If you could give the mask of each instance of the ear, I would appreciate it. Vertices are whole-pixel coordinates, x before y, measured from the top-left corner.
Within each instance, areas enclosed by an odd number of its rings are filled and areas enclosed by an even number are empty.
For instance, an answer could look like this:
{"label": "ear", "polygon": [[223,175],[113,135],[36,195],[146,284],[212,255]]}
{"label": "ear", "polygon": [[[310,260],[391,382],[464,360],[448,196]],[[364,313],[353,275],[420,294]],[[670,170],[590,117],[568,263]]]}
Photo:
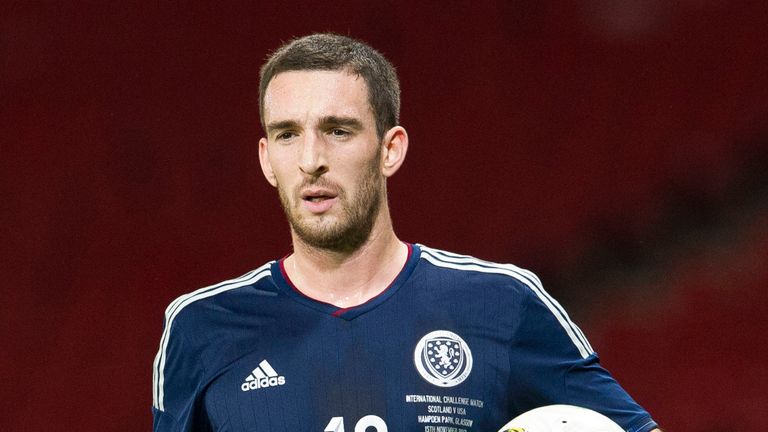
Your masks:
{"label": "ear", "polygon": [[264,175],[268,182],[274,187],[276,187],[277,183],[269,158],[268,142],[266,138],[261,138],[259,141],[259,159],[261,168]]}
{"label": "ear", "polygon": [[396,173],[404,161],[408,147],[408,136],[406,130],[400,126],[395,126],[385,134],[382,144],[382,171],[385,177],[390,177]]}

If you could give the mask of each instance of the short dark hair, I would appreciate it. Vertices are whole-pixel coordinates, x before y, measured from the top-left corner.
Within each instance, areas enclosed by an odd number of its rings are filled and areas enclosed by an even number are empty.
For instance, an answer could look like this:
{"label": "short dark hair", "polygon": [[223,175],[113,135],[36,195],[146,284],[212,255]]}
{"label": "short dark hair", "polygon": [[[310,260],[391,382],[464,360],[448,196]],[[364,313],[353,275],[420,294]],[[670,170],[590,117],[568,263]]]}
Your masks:
{"label": "short dark hair", "polygon": [[368,89],[368,97],[376,122],[377,135],[381,138],[386,131],[399,124],[400,102],[400,92],[399,83],[394,66],[380,53],[362,41],[336,34],[324,33],[310,35],[294,39],[280,47],[270,55],[260,71],[259,105],[262,128],[264,128],[264,97],[268,84],[280,72],[310,70],[345,70],[363,77]]}

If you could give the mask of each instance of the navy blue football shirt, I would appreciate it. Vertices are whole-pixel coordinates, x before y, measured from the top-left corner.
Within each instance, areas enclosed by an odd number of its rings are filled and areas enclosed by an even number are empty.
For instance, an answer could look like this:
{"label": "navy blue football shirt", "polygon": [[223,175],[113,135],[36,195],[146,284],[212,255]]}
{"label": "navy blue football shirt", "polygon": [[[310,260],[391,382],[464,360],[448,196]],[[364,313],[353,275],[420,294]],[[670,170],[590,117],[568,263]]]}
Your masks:
{"label": "navy blue football shirt", "polygon": [[155,431],[348,432],[494,432],[515,416],[536,407],[558,403],[587,407],[606,415],[630,432],[646,432],[658,426],[644,409],[637,405],[601,365],[589,342],[558,303],[547,294],[535,274],[511,265],[501,265],[417,245],[409,245],[409,256],[401,272],[385,291],[362,305],[344,309],[306,297],[293,285],[279,261],[271,262],[243,276],[181,296],[168,306],[159,351],[154,362],[153,410]]}

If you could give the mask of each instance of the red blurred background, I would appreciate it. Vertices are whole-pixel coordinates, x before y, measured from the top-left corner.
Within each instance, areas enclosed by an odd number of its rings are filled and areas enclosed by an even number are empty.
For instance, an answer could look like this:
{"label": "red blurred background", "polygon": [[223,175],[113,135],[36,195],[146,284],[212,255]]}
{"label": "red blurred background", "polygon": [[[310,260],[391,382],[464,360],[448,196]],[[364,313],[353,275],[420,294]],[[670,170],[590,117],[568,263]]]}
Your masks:
{"label": "red blurred background", "polygon": [[365,39],[391,59],[400,72],[403,96],[402,122],[412,142],[406,164],[389,185],[395,226],[402,239],[532,268],[586,329],[603,362],[668,431],[755,430],[768,407],[768,350],[765,343],[768,267],[768,10],[762,2],[624,0],[464,2],[275,2],[190,4],[160,0],[129,5],[121,2],[5,2],[0,7],[0,175],[3,283],[0,429],[132,431],[151,428],[151,363],[158,344],[164,307],[177,295],[245,272],[290,251],[289,234],[275,195],[258,170],[258,69],[268,52],[292,37],[318,31],[332,31]]}

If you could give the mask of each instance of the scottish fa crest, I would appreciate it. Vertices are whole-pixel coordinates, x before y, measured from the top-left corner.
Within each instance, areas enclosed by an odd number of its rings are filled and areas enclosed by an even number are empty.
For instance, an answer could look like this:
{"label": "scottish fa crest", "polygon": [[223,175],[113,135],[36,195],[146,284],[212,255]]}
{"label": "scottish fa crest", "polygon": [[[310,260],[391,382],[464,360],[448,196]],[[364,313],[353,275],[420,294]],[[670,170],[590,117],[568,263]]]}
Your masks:
{"label": "scottish fa crest", "polygon": [[464,381],[470,374],[472,367],[472,354],[466,342],[457,334],[444,330],[439,330],[428,333],[417,343],[414,353],[414,362],[417,370],[424,379],[433,384],[442,387],[453,387]]}

